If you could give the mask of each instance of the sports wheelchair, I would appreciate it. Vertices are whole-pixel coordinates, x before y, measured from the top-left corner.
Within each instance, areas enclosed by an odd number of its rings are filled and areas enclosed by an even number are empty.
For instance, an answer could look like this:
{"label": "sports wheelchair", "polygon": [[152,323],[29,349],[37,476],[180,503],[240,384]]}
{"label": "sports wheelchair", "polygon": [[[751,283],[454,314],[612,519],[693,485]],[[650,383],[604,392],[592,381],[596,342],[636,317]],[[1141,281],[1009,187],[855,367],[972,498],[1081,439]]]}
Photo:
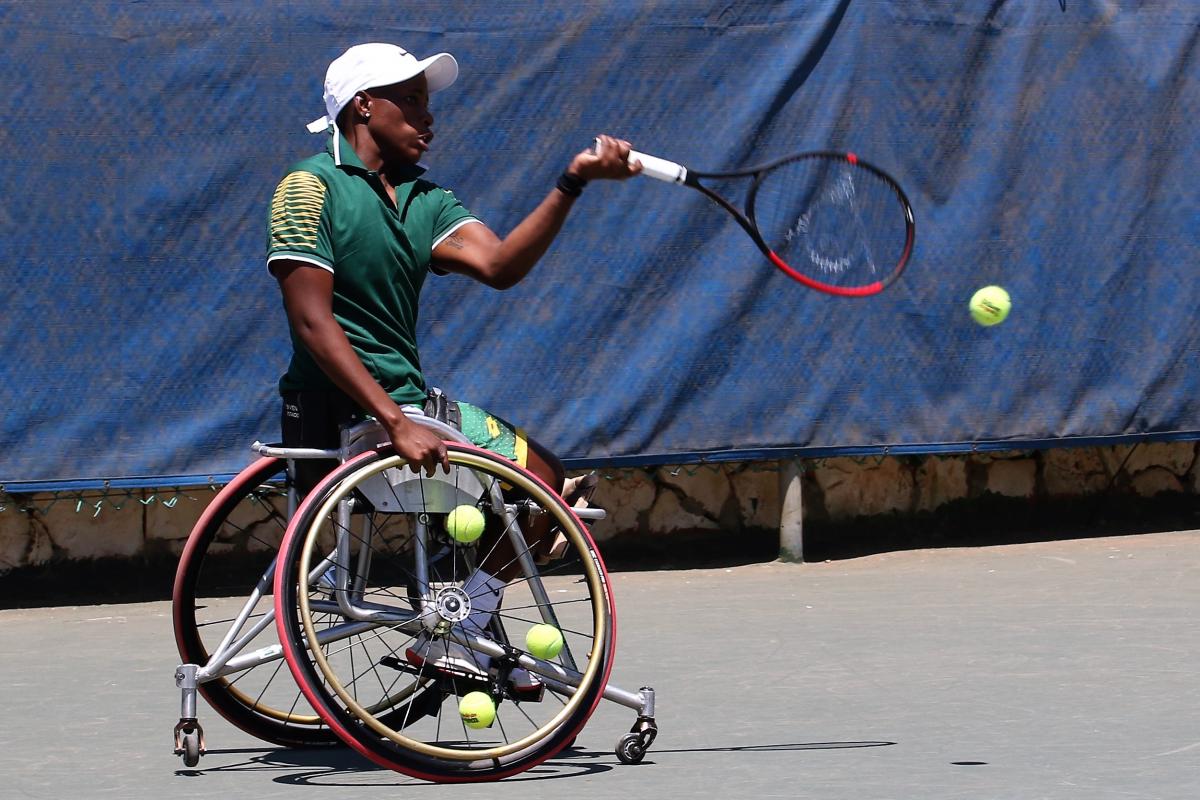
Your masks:
{"label": "sports wheelchair", "polygon": [[[584,522],[603,518],[603,510],[573,508],[539,478],[505,458],[470,445],[460,432],[407,406],[409,418],[436,431],[447,443],[451,470],[422,475],[395,455],[377,423],[369,420],[344,429],[337,451],[253,444],[259,458],[220,491],[202,514],[184,546],[173,587],[173,624],[182,664],[176,670],[182,713],[174,733],[175,751],[189,768],[196,766],[207,745],[197,714],[197,694],[232,724],[258,738],[288,747],[324,747],[345,744],[379,765],[435,783],[495,780],[529,769],[570,745],[602,698],[636,711],[635,725],[616,742],[615,753],[623,763],[639,763],[657,734],[653,688],[630,692],[608,684],[614,653],[614,606],[606,569]],[[493,615],[471,614],[483,591],[472,577],[489,554],[480,550],[507,540],[519,575],[502,587],[502,603]],[[297,459],[334,459],[340,464],[300,504],[290,482]],[[449,513],[464,505],[480,510],[492,535],[465,545],[446,526]],[[489,727],[469,726],[459,711],[460,697],[482,691],[495,703],[496,716]],[[562,633],[562,650],[550,658],[537,658],[525,644],[525,633],[535,625],[550,625]],[[560,558],[541,565],[526,533],[539,520],[567,546]],[[419,656],[422,649],[452,645],[474,661],[464,669]]]}

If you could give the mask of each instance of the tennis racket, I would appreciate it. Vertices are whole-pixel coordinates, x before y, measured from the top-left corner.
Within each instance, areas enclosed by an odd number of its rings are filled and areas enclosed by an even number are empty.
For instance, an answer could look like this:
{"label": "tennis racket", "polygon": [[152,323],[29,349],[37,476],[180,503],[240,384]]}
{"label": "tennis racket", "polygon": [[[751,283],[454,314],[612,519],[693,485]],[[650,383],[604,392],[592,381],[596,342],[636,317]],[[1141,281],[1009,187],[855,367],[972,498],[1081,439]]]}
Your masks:
{"label": "tennis racket", "polygon": [[[800,152],[754,167],[731,172],[699,172],[661,158],[631,151],[627,160],[642,162],[644,176],[696,189],[729,212],[771,262],[786,275],[810,288],[833,295],[857,297],[877,294],[896,281],[908,263],[914,243],[915,227],[912,209],[900,185],[884,171],[849,152]],[[751,178],[743,212],[700,181]]]}

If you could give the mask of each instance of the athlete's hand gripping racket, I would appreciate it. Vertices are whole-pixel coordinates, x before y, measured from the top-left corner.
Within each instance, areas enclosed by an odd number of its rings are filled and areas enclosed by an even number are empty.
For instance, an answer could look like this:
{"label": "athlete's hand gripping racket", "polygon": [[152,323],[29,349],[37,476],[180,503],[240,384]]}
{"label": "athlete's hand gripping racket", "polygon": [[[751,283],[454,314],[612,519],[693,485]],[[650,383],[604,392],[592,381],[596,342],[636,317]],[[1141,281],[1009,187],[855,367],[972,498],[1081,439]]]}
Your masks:
{"label": "athlete's hand gripping racket", "polygon": [[[644,176],[697,189],[729,212],[773,264],[790,277],[811,288],[834,295],[865,296],[880,292],[899,278],[912,253],[915,231],[912,209],[902,189],[887,173],[847,152],[802,152],[745,170],[715,173],[697,172],[677,163],[631,150],[628,161],[641,161]],[[700,181],[745,177],[753,179],[742,212]]]}

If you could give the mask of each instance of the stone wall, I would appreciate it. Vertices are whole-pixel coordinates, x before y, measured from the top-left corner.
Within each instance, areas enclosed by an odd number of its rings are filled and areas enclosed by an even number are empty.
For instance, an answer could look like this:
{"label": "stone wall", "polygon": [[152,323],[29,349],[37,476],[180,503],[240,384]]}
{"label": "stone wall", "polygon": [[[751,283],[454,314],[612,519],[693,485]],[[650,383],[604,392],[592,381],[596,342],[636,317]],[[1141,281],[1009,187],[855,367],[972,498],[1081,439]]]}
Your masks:
{"label": "stone wall", "polygon": [[[953,456],[833,458],[797,462],[802,474],[804,522],[846,522],[929,513],[952,503],[1000,497],[1022,500],[1069,499],[1104,493],[1148,499],[1164,493],[1200,495],[1196,442],[980,453]],[[0,572],[64,561],[175,555],[217,487],[183,489],[61,493],[54,495],[0,495]],[[603,542],[699,533],[721,536],[773,531],[779,528],[784,462],[754,462],[632,470],[604,470],[595,501],[610,512],[608,519],[595,525],[595,536]]]}

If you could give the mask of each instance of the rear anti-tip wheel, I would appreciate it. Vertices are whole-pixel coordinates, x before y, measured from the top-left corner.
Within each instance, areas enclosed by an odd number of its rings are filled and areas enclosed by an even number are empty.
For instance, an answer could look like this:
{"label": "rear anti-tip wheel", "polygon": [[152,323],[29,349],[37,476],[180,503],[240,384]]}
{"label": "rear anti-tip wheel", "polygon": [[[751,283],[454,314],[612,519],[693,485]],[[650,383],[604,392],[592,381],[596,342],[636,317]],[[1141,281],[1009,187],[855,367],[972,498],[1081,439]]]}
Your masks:
{"label": "rear anti-tip wheel", "polygon": [[190,768],[198,765],[200,758],[204,751],[202,730],[199,724],[193,719],[182,719],[176,727],[175,736],[175,753],[181,756],[185,765]]}
{"label": "rear anti-tip wheel", "polygon": [[199,734],[194,731],[184,735],[182,741],[184,751],[182,755],[185,766],[189,767],[194,767],[198,765],[200,757],[200,753]]}

